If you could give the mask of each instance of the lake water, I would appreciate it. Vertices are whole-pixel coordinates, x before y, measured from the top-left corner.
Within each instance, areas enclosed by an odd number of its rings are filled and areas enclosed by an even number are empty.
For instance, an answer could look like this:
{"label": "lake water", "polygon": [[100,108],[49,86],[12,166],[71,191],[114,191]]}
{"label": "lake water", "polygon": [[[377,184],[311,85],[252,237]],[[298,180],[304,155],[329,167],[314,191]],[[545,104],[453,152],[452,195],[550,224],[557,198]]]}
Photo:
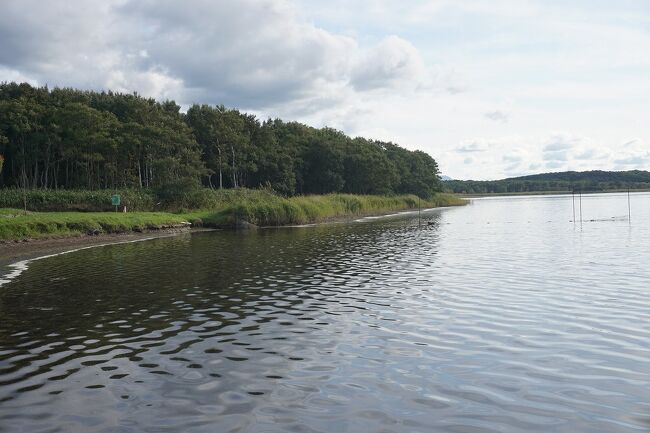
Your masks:
{"label": "lake water", "polygon": [[632,194],[632,221],[627,221],[627,195],[587,195],[582,200],[583,223],[572,223],[572,197],[511,197],[474,200],[468,207],[427,211],[419,228],[416,214],[313,227],[267,229],[254,232],[210,232],[85,250],[31,262],[26,270],[12,269],[14,278],[0,286],[0,432],[226,432],[637,432],[650,430],[650,194]]}

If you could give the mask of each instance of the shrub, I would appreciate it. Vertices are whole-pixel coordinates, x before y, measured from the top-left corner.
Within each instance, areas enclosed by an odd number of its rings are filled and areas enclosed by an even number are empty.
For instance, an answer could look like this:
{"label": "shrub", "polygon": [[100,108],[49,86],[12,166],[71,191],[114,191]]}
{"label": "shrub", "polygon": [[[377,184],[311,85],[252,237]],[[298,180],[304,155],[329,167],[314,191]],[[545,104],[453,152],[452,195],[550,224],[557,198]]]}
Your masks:
{"label": "shrub", "polygon": [[[154,209],[154,197],[150,191],[133,189],[113,191],[114,190],[92,191],[39,189],[35,190],[28,190],[26,194],[28,210],[37,211],[71,211],[94,212],[115,210],[111,203],[111,196],[118,193],[121,197],[121,204],[133,211],[149,211]],[[0,189],[0,208],[23,208],[23,191],[15,188]]]}

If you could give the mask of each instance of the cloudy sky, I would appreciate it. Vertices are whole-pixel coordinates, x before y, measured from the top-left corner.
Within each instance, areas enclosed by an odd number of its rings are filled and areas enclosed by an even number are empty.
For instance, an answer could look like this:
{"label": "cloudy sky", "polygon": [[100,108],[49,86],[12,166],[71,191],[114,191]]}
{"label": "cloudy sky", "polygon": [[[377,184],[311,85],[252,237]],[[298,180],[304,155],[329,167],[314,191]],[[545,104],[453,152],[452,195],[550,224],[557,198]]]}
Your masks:
{"label": "cloudy sky", "polygon": [[349,134],[394,141],[410,149],[426,150],[438,160],[443,173],[455,178],[491,179],[547,171],[602,169],[650,169],[650,1],[644,0],[193,0],[2,0],[0,19],[0,81],[25,81],[41,85],[132,91],[158,98],[172,98],[185,107],[193,103],[226,104],[266,117],[277,117],[341,129]]}

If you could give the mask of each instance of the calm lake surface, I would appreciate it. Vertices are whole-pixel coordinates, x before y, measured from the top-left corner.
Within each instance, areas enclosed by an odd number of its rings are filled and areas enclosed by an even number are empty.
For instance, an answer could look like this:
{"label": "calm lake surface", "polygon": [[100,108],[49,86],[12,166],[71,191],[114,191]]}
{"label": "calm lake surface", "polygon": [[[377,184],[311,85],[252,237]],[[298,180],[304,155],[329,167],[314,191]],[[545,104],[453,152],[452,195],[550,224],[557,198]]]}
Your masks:
{"label": "calm lake surface", "polygon": [[0,287],[0,432],[371,432],[637,432],[650,430],[650,194],[632,194],[632,220],[611,217],[627,217],[627,195],[608,194],[582,197],[583,223],[572,223],[572,197],[518,197],[478,199],[467,207],[429,211],[422,215],[427,224],[419,228],[416,214],[313,227],[270,229],[247,233],[211,232],[85,250],[31,262],[28,268]]}

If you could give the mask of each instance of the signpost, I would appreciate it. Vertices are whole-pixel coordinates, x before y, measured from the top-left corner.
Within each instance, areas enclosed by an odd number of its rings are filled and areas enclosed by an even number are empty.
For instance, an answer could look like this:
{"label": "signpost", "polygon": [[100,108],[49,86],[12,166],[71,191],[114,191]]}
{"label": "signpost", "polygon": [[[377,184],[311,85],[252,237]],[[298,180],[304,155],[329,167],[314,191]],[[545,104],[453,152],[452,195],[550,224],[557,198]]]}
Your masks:
{"label": "signpost", "polygon": [[115,206],[115,212],[119,211],[118,210],[118,206],[120,205],[121,201],[120,195],[116,194],[115,194],[111,196],[112,205]]}

